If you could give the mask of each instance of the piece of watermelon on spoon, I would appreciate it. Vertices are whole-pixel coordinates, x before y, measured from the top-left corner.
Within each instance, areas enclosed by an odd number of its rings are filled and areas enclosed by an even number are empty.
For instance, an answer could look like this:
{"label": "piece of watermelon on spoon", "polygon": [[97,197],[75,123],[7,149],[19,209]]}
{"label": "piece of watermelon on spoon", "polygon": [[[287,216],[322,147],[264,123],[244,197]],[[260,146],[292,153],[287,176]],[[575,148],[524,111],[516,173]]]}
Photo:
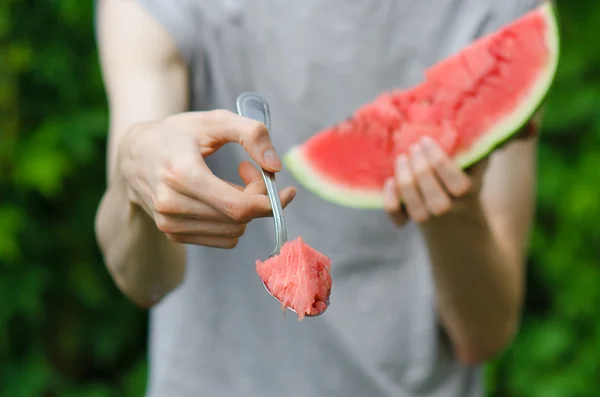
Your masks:
{"label": "piece of watermelon on spoon", "polygon": [[[264,285],[271,296],[281,303],[285,313],[286,308],[296,312],[300,322],[305,316],[312,317],[322,314],[328,308],[332,282],[330,272],[331,260],[327,257],[309,246],[299,237],[291,242],[287,242],[287,229],[273,173],[260,169],[266,186],[273,213],[276,246],[267,260],[256,262],[256,270]],[[238,113],[243,116],[265,123],[270,132],[270,117],[268,105],[264,99],[255,93],[245,93],[238,96],[237,103]]]}

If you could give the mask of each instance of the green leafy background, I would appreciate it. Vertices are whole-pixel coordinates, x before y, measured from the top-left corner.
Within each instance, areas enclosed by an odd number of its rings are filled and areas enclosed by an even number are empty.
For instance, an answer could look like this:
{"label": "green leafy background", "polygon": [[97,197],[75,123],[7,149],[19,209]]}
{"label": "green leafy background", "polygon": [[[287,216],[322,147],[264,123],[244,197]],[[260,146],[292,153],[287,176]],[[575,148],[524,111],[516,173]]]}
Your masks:
{"label": "green leafy background", "polygon": [[[104,187],[104,160],[107,120],[105,98],[99,72],[93,33],[93,2],[78,0],[1,0],[0,5],[0,397],[54,396],[67,397],[142,396],[146,380],[146,313],[133,307],[115,288],[103,266],[93,234],[93,217]],[[520,334],[508,351],[487,367],[487,385],[489,397],[600,397],[600,247],[600,93],[600,3],[589,0],[558,0],[563,43],[563,53],[558,76],[548,103],[539,155],[538,211],[529,259],[527,305]]]}

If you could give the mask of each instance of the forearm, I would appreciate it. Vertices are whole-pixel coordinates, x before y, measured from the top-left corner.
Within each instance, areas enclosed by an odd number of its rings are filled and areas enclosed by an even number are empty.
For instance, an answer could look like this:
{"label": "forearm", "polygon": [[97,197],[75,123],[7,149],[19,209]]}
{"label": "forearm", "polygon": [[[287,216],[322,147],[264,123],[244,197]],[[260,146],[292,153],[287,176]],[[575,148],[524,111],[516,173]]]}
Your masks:
{"label": "forearm", "polygon": [[138,305],[142,307],[150,307],[178,285],[183,280],[185,269],[185,246],[169,241],[157,228],[153,220],[140,208],[132,204],[128,199],[125,192],[114,183],[108,189],[102,199],[96,218],[96,235],[107,267],[116,284],[122,292]]}
{"label": "forearm", "polygon": [[437,299],[441,320],[453,343],[458,356],[467,363],[473,363],[485,360],[499,351],[510,341],[517,327],[522,293],[522,276],[513,270],[519,266],[516,262],[522,260],[520,256],[503,245],[488,220],[480,200],[474,199],[462,209],[429,221],[422,229],[429,249],[437,293]]}
{"label": "forearm", "polygon": [[107,162],[108,187],[102,199],[96,217],[96,235],[106,264],[118,287],[139,306],[149,307],[178,285],[184,277],[185,263],[185,246],[170,241],[158,229],[155,223],[143,209],[131,203],[127,195],[126,184],[117,165],[118,161],[117,154],[124,138],[131,135],[132,127],[151,120],[160,120],[188,109],[188,68],[171,36],[135,2],[111,1],[99,1],[97,13],[97,34],[101,68],[107,94],[110,116],[110,129]]}

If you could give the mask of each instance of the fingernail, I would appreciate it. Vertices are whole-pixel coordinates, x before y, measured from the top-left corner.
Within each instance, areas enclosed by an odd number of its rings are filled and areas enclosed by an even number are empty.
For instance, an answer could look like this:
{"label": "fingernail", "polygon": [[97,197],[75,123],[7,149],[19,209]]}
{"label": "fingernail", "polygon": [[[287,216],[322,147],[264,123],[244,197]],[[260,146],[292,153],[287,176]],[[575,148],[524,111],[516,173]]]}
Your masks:
{"label": "fingernail", "polygon": [[421,150],[421,145],[418,143],[414,144],[413,144],[410,149],[412,154],[419,153]]}
{"label": "fingernail", "polygon": [[425,147],[429,147],[429,148],[433,146],[433,139],[428,136],[424,136],[421,140],[421,144]]}
{"label": "fingernail", "polygon": [[264,152],[263,157],[267,165],[273,169],[273,170],[278,171],[280,170],[282,166],[281,161],[274,150],[273,149],[269,149]]}

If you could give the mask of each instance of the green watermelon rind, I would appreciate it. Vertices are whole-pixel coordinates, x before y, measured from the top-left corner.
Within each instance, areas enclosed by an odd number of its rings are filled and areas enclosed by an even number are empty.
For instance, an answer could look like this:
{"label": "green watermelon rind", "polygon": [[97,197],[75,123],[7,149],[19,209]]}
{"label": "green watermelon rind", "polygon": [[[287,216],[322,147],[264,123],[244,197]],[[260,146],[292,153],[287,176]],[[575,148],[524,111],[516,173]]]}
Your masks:
{"label": "green watermelon rind", "polygon": [[[557,12],[553,2],[547,1],[539,8],[548,22],[546,36],[549,52],[552,58],[541,74],[527,98],[521,101],[521,105],[508,117],[493,127],[491,131],[482,134],[482,138],[467,153],[460,153],[455,156],[455,164],[464,169],[476,163],[487,156],[512,138],[523,129],[534,114],[538,111],[547,95],[555,76],[558,64],[560,51],[559,45],[560,41]],[[303,153],[302,146],[294,146],[284,155],[283,160],[286,167],[295,179],[308,190],[323,199],[338,205],[360,209],[383,209],[383,196],[380,190],[367,190],[342,185],[333,180],[329,180],[310,165]]]}

